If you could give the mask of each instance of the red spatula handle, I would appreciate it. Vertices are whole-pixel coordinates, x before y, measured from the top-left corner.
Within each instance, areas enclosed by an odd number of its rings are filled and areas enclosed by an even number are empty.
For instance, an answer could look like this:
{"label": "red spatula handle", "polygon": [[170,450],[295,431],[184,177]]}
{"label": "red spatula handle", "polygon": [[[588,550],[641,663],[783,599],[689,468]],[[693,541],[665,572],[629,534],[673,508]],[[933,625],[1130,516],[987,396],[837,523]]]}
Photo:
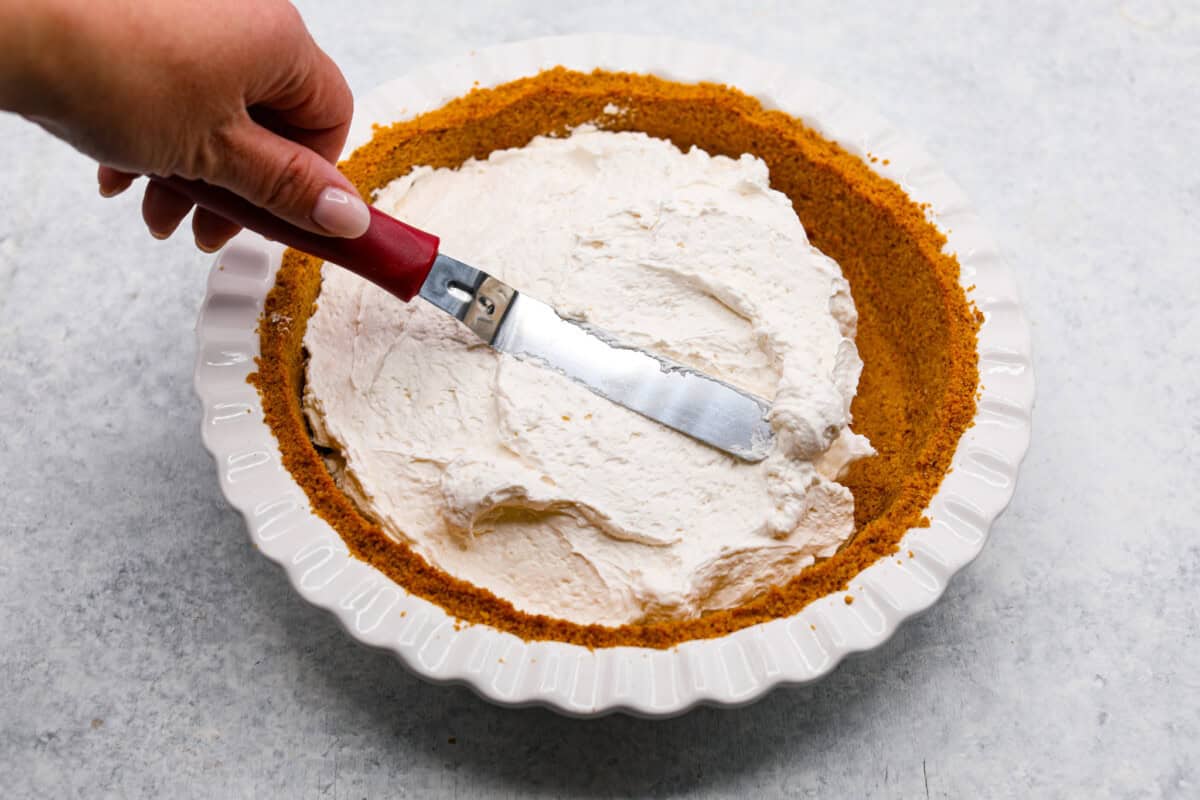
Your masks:
{"label": "red spatula handle", "polygon": [[376,284],[405,301],[411,300],[419,291],[429,273],[438,252],[439,238],[413,227],[372,208],[370,225],[366,233],[355,239],[322,236],[295,226],[228,191],[200,181],[154,177],[152,179],[187,197],[199,206],[263,236],[348,269]]}

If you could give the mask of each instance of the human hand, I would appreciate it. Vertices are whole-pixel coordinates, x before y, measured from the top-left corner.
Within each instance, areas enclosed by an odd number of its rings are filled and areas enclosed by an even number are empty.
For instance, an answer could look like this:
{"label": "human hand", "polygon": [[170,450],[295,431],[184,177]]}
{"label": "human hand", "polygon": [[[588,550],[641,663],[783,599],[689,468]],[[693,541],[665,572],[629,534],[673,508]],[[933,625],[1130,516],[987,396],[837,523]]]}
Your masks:
{"label": "human hand", "polygon": [[[197,179],[226,188],[296,225],[320,234],[354,237],[365,232],[370,214],[351,183],[333,166],[348,133],[353,97],[338,68],[312,39],[295,9],[283,0],[173,0],[148,3],[128,1],[45,0],[26,13],[42,16],[29,23],[30,62],[19,92],[9,91],[9,106],[100,162],[97,181],[104,196],[117,195],[143,174]],[[169,237],[192,208],[189,200],[153,181],[146,186],[142,209],[147,228],[158,238]],[[207,252],[220,248],[239,227],[203,209],[196,209],[192,224],[196,244]]]}

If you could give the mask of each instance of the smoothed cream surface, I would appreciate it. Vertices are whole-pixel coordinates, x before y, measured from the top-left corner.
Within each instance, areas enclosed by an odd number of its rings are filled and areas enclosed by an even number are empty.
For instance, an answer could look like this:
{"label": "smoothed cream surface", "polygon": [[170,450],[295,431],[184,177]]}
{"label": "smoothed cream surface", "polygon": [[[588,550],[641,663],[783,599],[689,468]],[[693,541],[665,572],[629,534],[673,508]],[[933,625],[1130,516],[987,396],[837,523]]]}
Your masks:
{"label": "smoothed cream surface", "polygon": [[331,450],[329,464],[340,486],[389,533],[450,574],[492,591],[521,609],[582,623],[614,624],[691,616],[739,604],[837,548],[853,531],[853,497],[836,479],[850,461],[873,452],[865,438],[850,432],[850,406],[862,367],[854,343],[856,311],[838,265],[811,246],[786,196],[769,188],[766,164],[746,154],[736,161],[642,135],[582,128],[564,138],[540,138],[454,170],[420,167],[377,193],[378,208],[441,236],[441,251],[473,265],[628,344],[655,352],[773,401],[774,450],[763,463],[747,464],[613,404],[551,370],[496,353],[450,316],[418,299],[408,305],[345,270],[325,265],[320,296],[304,340],[309,356],[304,403],[316,443]]}

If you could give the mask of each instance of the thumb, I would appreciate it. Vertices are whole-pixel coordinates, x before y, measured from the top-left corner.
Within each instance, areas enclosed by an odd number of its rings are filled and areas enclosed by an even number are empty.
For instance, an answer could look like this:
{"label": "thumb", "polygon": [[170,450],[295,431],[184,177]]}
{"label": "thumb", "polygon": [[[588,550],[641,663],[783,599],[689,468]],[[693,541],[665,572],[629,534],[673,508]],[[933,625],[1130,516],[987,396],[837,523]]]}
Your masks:
{"label": "thumb", "polygon": [[312,232],[353,239],[365,233],[370,223],[370,212],[354,187],[334,166],[313,150],[246,119],[228,133],[226,151],[216,160],[215,175],[203,176],[205,180],[229,190],[291,223]]}

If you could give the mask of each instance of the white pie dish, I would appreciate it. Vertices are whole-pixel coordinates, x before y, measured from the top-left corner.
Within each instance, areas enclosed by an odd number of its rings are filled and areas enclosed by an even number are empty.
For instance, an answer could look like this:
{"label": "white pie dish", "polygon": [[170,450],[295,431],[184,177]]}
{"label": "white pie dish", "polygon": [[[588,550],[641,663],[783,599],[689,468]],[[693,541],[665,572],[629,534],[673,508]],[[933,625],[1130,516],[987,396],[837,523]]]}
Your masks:
{"label": "white pie dish", "polygon": [[334,613],[355,639],[396,653],[403,663],[428,680],[468,684],[486,698],[505,705],[545,705],[567,714],[589,717],[619,710],[643,716],[671,716],[700,703],[733,706],[753,701],[778,684],[810,682],[829,672],[846,654],[871,648],[885,641],[902,621],[933,604],[952,575],[979,554],[991,523],[1012,497],[1018,465],[1028,446],[1033,393],[1029,335],[1014,285],[995,247],[960,192],[919,149],[883,121],[826,86],[727,50],[666,39],[614,36],[573,36],[529,41],[479,51],[390,82],[359,101],[347,153],[370,138],[371,124],[397,121],[437,107],[478,85],[495,85],[556,66],[629,70],[687,82],[710,80],[727,83],[793,115],[856,154],[883,154],[890,164],[871,166],[901,184],[915,200],[931,203],[935,221],[962,262],[962,282],[986,318],[979,335],[981,387],[975,423],[961,438],[950,472],[928,509],[931,527],[909,531],[900,545],[913,559],[882,559],[852,581],[853,605],[840,593],[817,600],[799,613],[714,639],[689,641],[667,650],[624,647],[592,650],[559,642],[531,642],[482,625],[459,625],[439,607],[406,592],[369,565],[350,556],[338,533],[311,511],[303,491],[281,465],[279,447],[264,421],[258,393],[246,380],[258,353],[257,321],[283,249],[252,234],[241,234],[217,257],[197,327],[196,387],[204,408],[203,439],[217,461],[222,491],[246,518],[255,546],[286,569],[297,591],[310,602]]}

